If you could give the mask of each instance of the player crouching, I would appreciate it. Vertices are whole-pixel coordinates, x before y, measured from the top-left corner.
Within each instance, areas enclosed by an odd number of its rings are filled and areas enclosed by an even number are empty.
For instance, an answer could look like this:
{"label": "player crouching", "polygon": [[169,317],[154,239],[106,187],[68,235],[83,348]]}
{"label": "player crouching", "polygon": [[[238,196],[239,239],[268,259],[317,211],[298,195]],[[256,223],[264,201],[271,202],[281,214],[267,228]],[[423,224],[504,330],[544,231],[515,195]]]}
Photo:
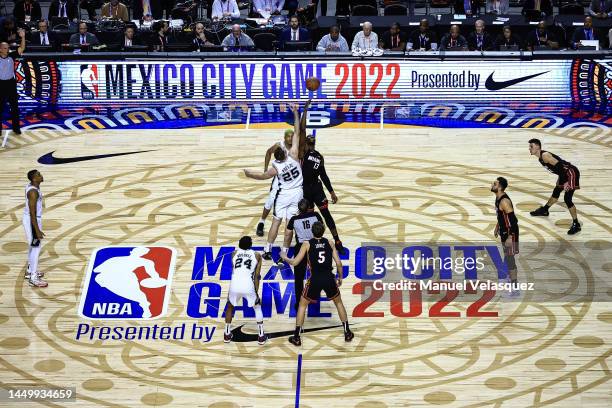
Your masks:
{"label": "player crouching", "polygon": [[261,255],[252,250],[252,239],[248,236],[243,236],[239,242],[239,248],[232,253],[232,261],[233,269],[226,309],[226,324],[224,334],[224,342],[229,343],[233,336],[231,332],[231,326],[234,310],[234,306],[244,298],[247,300],[248,306],[254,308],[257,321],[258,331],[258,344],[262,345],[266,343],[267,337],[264,332],[263,323],[263,316],[260,299],[258,293],[262,260]]}

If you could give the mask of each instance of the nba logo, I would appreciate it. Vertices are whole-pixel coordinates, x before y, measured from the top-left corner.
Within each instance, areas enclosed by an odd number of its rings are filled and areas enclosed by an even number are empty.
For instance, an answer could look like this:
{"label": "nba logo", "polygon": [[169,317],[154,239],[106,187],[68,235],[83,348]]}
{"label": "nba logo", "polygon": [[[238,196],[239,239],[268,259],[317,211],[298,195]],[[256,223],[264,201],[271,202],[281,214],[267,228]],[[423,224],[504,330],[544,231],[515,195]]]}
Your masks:
{"label": "nba logo", "polygon": [[158,246],[109,246],[94,250],[91,257],[84,282],[79,309],[79,315],[84,318],[97,319],[138,319],[142,320],[158,318],[166,313],[170,297],[171,282],[175,266],[176,252],[174,248]]}
{"label": "nba logo", "polygon": [[81,65],[80,69],[81,89],[82,99],[94,99],[98,97],[98,70],[97,65],[93,64],[87,65]]}

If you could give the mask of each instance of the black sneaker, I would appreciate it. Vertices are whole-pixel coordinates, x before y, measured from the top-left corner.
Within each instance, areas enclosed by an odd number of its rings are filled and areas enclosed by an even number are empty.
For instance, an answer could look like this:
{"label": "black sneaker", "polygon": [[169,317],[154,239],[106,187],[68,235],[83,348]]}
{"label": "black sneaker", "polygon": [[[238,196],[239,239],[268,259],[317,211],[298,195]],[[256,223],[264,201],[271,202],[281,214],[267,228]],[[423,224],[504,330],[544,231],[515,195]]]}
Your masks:
{"label": "black sneaker", "polygon": [[258,336],[258,344],[260,345],[264,345],[266,342],[268,338],[269,337],[265,334],[262,336]]}
{"label": "black sneaker", "polygon": [[567,233],[569,235],[573,235],[581,231],[581,227],[580,223],[576,221],[577,222],[573,222],[570,228]]}
{"label": "black sneaker", "polygon": [[272,260],[272,253],[270,252],[264,252],[262,256],[263,259],[268,260]]}
{"label": "black sneaker", "polygon": [[224,343],[230,343],[233,337],[233,333],[228,334],[224,333]]}
{"label": "black sneaker", "polygon": [[549,210],[542,206],[537,209],[533,211],[530,212],[530,215],[533,216],[549,216]]}
{"label": "black sneaker", "polygon": [[13,129],[13,133],[17,135],[21,135],[21,133],[22,133],[20,129]]}
{"label": "black sneaker", "polygon": [[346,342],[351,342],[354,337],[353,331],[349,330],[344,333],[345,341]]}
{"label": "black sneaker", "polygon": [[301,340],[300,336],[298,336],[292,335],[294,336],[290,336],[288,340],[289,340],[290,343],[296,346],[301,346]]}
{"label": "black sneaker", "polygon": [[263,222],[259,222],[256,229],[256,235],[260,237],[264,236],[264,224]]}

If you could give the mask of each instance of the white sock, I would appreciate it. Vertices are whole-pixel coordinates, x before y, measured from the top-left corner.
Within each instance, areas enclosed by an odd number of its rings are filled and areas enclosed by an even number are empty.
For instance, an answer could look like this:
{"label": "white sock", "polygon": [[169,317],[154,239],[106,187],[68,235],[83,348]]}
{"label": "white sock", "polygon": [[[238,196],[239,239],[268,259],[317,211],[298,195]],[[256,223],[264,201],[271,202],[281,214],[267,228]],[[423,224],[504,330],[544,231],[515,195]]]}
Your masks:
{"label": "white sock", "polygon": [[261,218],[258,223],[260,223],[264,224],[265,222],[266,221],[262,218]]}
{"label": "white sock", "polygon": [[272,246],[272,244],[270,243],[266,243],[265,248],[265,252],[271,252]]}
{"label": "white sock", "polygon": [[231,323],[226,323],[225,328],[225,334],[229,335],[231,332]]}
{"label": "white sock", "polygon": [[38,260],[41,249],[41,248],[40,244],[38,247],[31,247],[31,250],[29,256],[29,262],[30,266],[29,270],[31,274],[31,278],[35,278],[34,274],[39,271],[38,270]]}
{"label": "white sock", "polygon": [[254,306],[255,316],[256,314],[256,319],[260,336],[263,336],[264,332],[263,327],[263,316],[262,309],[260,304]]}

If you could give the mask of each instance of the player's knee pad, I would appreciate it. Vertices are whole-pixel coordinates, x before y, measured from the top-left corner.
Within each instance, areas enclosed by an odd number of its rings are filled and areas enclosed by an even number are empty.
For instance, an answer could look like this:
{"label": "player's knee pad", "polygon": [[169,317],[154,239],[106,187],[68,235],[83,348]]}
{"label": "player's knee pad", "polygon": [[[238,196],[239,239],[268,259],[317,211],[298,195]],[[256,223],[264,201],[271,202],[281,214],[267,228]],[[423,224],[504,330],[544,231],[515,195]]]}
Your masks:
{"label": "player's knee pad", "polygon": [[555,187],[554,191],[553,189],[552,197],[556,198],[554,199],[559,199],[560,195],[563,190],[563,189],[559,187]]}
{"label": "player's knee pad", "polygon": [[326,207],[324,208],[320,208],[320,211],[324,219],[326,224],[329,229],[334,229],[335,227],[335,222],[328,208]]}
{"label": "player's knee pad", "polygon": [[564,201],[568,208],[568,209],[574,207],[574,204],[572,199],[574,191],[568,191],[570,192],[565,192],[564,197]]}

